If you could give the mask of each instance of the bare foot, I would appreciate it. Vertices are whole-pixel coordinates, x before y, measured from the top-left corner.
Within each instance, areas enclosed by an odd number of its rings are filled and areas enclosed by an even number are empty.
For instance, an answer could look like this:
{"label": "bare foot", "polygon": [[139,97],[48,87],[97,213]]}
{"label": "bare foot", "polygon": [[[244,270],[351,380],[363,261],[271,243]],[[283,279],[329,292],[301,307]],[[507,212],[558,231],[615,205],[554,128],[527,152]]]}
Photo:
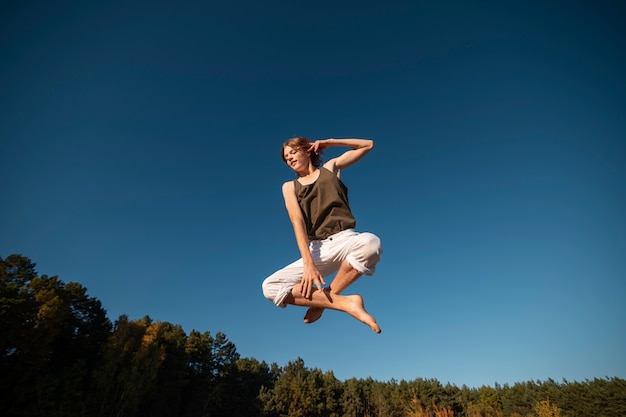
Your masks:
{"label": "bare foot", "polygon": [[323,308],[318,308],[312,307],[307,310],[307,311],[304,317],[304,323],[309,324],[310,324],[316,321],[321,317],[324,310]]}
{"label": "bare foot", "polygon": [[373,316],[372,316],[365,310],[363,300],[360,295],[351,295],[346,297],[351,303],[350,307],[348,308],[346,312],[351,315],[355,318],[369,326],[373,331],[377,333],[381,333],[381,330]]}

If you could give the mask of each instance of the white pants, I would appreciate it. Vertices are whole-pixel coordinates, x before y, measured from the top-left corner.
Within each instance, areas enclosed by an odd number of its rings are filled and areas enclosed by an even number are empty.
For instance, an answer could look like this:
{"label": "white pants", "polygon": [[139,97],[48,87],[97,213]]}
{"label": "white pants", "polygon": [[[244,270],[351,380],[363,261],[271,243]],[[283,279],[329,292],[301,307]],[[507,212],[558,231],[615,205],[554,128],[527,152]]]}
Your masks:
{"label": "white pants", "polygon": [[[324,278],[339,270],[344,259],[359,273],[371,276],[375,271],[375,267],[378,262],[383,251],[380,240],[376,235],[368,232],[357,232],[353,229],[348,229],[324,239],[310,242],[309,247],[316,267]],[[301,282],[304,269],[303,260],[299,259],[272,274],[263,281],[262,287],[264,296],[282,308],[286,307],[285,298],[290,294],[293,287]]]}

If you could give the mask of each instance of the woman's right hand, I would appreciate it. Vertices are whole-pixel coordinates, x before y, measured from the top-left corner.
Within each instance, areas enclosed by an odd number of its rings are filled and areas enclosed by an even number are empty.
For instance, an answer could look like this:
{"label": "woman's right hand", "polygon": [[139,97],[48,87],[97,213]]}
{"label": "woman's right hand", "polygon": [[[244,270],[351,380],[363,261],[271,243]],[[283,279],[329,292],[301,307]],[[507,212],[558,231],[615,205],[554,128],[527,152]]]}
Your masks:
{"label": "woman's right hand", "polygon": [[302,279],[300,285],[300,292],[306,299],[311,299],[316,286],[318,290],[322,290],[324,285],[326,284],[320,272],[315,266],[311,265],[312,266],[305,266]]}
{"label": "woman's right hand", "polygon": [[311,146],[308,151],[313,151],[316,153],[318,153],[331,146],[332,140],[333,139],[327,139],[323,140],[317,140],[311,144]]}

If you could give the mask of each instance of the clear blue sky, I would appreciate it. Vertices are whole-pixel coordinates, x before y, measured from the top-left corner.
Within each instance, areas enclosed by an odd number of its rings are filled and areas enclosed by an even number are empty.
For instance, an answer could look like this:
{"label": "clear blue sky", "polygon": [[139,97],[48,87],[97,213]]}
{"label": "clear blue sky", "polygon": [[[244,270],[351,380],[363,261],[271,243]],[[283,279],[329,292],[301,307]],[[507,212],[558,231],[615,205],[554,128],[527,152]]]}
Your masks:
{"label": "clear blue sky", "polygon": [[[113,321],[123,313],[134,319],[148,316],[201,331],[224,332],[242,355],[282,366],[301,356],[307,367],[333,371],[338,378],[406,379],[433,378],[456,385],[481,386],[550,378],[574,380],[626,375],[626,33],[623,25],[626,9],[622,2],[307,1],[254,1],[14,2],[1,6],[0,123],[0,256],[19,253],[31,258],[40,273],[82,283],[101,302]],[[360,229],[379,234],[386,249],[375,277],[364,277],[348,291],[361,293],[383,330],[380,335],[341,313],[327,312],[319,323],[303,325],[304,308],[278,309],[261,295],[261,280],[299,255],[279,187],[294,175],[280,160],[280,144],[292,135],[374,138],[375,150],[343,174]]]}

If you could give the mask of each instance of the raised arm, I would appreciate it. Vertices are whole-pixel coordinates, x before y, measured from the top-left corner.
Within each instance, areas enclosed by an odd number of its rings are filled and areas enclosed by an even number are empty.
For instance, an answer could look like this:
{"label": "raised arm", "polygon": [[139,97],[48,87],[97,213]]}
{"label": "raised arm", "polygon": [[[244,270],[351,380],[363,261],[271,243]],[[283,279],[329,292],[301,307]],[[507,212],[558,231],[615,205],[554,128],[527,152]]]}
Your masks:
{"label": "raised arm", "polygon": [[312,146],[312,150],[316,152],[320,152],[330,147],[339,146],[352,148],[339,156],[324,163],[324,167],[330,170],[336,174],[341,170],[357,162],[373,149],[374,145],[373,140],[366,139],[348,138],[337,139],[336,137],[328,139],[315,141]]}

